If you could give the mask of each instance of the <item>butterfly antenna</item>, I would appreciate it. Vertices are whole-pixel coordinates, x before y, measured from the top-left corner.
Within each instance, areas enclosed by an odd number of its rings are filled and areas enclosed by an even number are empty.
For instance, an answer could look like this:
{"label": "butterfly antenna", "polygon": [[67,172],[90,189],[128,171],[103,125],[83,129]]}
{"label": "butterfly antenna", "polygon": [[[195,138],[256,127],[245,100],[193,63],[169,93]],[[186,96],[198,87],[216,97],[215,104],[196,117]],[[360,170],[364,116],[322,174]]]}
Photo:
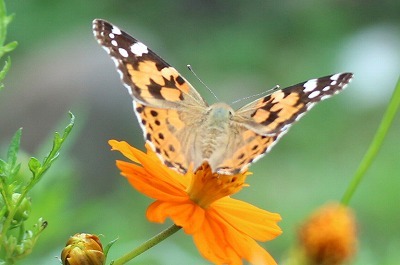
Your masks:
{"label": "butterfly antenna", "polygon": [[232,102],[231,104],[235,104],[243,100],[246,100],[251,98],[260,96],[264,95],[268,94],[267,95],[271,94],[276,91],[279,90],[280,86],[278,85],[277,85],[272,88],[266,91],[256,94],[239,99]]}
{"label": "butterfly antenna", "polygon": [[191,66],[192,65],[187,65],[187,67],[194,75],[210,92],[216,99],[218,102],[219,100],[215,93],[200,79],[194,71]]}

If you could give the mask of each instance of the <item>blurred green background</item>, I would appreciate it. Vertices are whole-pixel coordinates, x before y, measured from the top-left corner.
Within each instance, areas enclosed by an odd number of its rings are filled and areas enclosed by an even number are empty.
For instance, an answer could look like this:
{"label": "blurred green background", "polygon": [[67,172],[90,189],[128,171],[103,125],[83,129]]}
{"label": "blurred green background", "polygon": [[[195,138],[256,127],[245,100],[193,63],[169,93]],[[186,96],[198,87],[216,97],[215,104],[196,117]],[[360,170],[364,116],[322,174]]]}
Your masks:
{"label": "blurred green background", "polygon": [[[42,215],[49,223],[32,255],[20,264],[54,264],[69,236],[79,232],[102,234],[103,243],[120,238],[110,252],[110,261],[168,226],[148,223],[143,214],[151,201],[131,188],[115,167],[115,160],[122,156],[111,152],[107,143],[109,139],[125,140],[143,149],[142,134],[132,110],[131,100],[121,83],[112,61],[94,40],[90,25],[94,18],[103,18],[119,26],[146,44],[182,73],[198,90],[210,104],[216,101],[186,68],[189,63],[206,84],[224,101],[229,102],[265,91],[278,84],[284,87],[312,78],[343,71],[353,72],[356,76],[346,91],[316,107],[297,124],[290,131],[270,153],[251,167],[254,174],[249,179],[250,186],[235,196],[257,206],[282,215],[283,220],[280,224],[284,233],[274,241],[262,244],[278,261],[282,260],[296,241],[295,237],[298,225],[316,208],[327,202],[340,200],[374,134],[398,77],[400,66],[400,0],[375,1],[317,1],[192,1],[104,1],[47,1],[6,1],[9,13],[17,13],[9,29],[8,40],[17,40],[20,46],[11,54],[13,66],[5,81],[5,89],[0,92],[0,129],[1,157],[5,157],[6,148],[13,134],[19,127],[23,127],[22,149],[27,153],[21,157],[23,164],[30,155],[42,157],[51,148],[49,140],[55,130],[62,130],[68,122],[68,109],[75,113],[77,123],[59,159],[31,195],[33,203],[32,224]],[[359,252],[352,264],[399,264],[400,258],[400,211],[398,205],[400,198],[400,119],[398,115],[383,148],[351,202],[358,219]],[[133,264],[208,264],[197,252],[191,238],[181,232],[138,257]],[[233,105],[237,109],[246,102]]]}

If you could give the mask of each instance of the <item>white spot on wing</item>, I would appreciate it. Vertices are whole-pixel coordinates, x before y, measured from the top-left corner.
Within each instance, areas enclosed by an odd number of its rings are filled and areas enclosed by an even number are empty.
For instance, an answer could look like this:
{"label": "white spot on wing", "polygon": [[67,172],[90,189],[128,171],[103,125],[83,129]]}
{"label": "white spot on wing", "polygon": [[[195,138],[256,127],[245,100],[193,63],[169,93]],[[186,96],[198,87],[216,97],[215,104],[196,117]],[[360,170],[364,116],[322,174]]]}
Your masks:
{"label": "white spot on wing", "polygon": [[131,52],[137,56],[143,56],[141,55],[146,54],[148,53],[148,49],[147,46],[140,42],[137,42],[133,44],[130,49],[131,49]]}
{"label": "white spot on wing", "polygon": [[116,36],[112,33],[109,33],[109,37],[112,39],[116,38],[114,37]]}
{"label": "white spot on wing", "polygon": [[123,57],[127,58],[128,57],[128,53],[125,49],[121,48],[118,49],[120,55]]}
{"label": "white spot on wing", "polygon": [[330,86],[326,86],[321,90],[325,92],[329,90],[330,88]]}
{"label": "white spot on wing", "polygon": [[111,31],[113,33],[117,35],[121,35],[122,33],[120,29],[118,27],[114,26]]}
{"label": "white spot on wing", "polygon": [[331,80],[336,81],[337,81],[339,77],[341,74],[339,73],[340,74],[335,74],[330,77]]}
{"label": "white spot on wing", "polygon": [[310,92],[314,90],[317,86],[317,79],[313,79],[309,80],[303,85],[304,89],[303,91],[306,92]]}
{"label": "white spot on wing", "polygon": [[118,46],[118,45],[117,41],[113,40],[111,40],[111,44],[114,46]]}
{"label": "white spot on wing", "polygon": [[320,95],[321,92],[318,90],[316,90],[314,91],[308,95],[308,98],[311,99],[317,97],[319,95]]}

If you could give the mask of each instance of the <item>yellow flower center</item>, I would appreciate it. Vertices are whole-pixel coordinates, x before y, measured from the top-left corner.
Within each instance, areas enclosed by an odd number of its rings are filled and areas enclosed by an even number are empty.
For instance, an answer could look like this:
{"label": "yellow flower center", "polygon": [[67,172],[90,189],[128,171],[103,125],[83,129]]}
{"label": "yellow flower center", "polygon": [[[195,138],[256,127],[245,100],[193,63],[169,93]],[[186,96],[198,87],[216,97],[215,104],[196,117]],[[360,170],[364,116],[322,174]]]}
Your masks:
{"label": "yellow flower center", "polygon": [[229,196],[241,190],[243,186],[248,186],[245,183],[246,176],[249,174],[247,172],[234,175],[221,175],[216,173],[212,173],[211,169],[208,163],[204,163],[193,175],[190,184],[187,189],[187,192],[191,200],[204,209],[208,208],[213,202],[217,200],[226,196]]}

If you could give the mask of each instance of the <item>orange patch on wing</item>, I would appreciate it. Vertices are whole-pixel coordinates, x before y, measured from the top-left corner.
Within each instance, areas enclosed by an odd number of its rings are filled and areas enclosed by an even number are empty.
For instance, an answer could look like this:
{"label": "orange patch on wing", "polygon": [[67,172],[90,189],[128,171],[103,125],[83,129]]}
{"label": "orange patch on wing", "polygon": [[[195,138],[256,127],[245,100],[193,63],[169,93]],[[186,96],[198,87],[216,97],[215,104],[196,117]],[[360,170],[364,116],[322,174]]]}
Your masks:
{"label": "orange patch on wing", "polygon": [[[172,76],[173,80],[175,80],[180,76],[176,69],[172,67],[166,67],[161,70],[161,72],[162,76],[167,79],[170,80]],[[177,83],[176,82],[176,87],[183,92],[187,94],[188,92],[189,94],[190,89],[186,82],[181,85],[180,85]]]}
{"label": "orange patch on wing", "polygon": [[251,139],[249,138],[254,137],[255,133],[254,132],[250,130],[245,130],[247,131],[244,131],[242,135],[243,139],[243,140],[248,141],[248,139]]}
{"label": "orange patch on wing", "polygon": [[135,70],[131,64],[127,64],[126,67],[130,76],[131,76],[131,81],[139,88],[143,90],[148,88],[146,86],[150,84],[150,81],[148,77]]}
{"label": "orange patch on wing", "polygon": [[288,106],[282,109],[279,113],[279,117],[284,119],[285,120],[289,119],[299,111],[299,109],[304,105],[300,105],[295,107],[291,106]]}
{"label": "orange patch on wing", "polygon": [[186,126],[184,122],[183,122],[179,116],[179,113],[177,111],[170,109],[169,111],[168,109],[165,119],[169,120],[173,120],[173,125],[177,130],[184,128]]}
{"label": "orange patch on wing", "polygon": [[150,79],[150,78],[155,82],[161,86],[163,86],[166,84],[162,75],[160,75],[160,71],[157,69],[156,64],[154,61],[150,61],[146,60],[147,61],[139,62],[138,72],[139,72],[142,74],[146,74],[145,76]]}
{"label": "orange patch on wing", "polygon": [[172,101],[176,102],[177,101],[181,101],[181,97],[180,99],[182,93],[181,91],[175,88],[171,88],[163,87],[162,88],[160,92],[163,98],[168,101]]}
{"label": "orange patch on wing", "polygon": [[270,115],[270,111],[269,111],[262,109],[258,109],[253,117],[254,121],[258,123],[262,123],[263,122],[267,119],[268,119],[269,115]]}
{"label": "orange patch on wing", "polygon": [[278,91],[274,93],[271,96],[272,100],[273,98],[272,102],[274,103],[277,103],[283,99],[284,97],[284,93],[282,91]]}

